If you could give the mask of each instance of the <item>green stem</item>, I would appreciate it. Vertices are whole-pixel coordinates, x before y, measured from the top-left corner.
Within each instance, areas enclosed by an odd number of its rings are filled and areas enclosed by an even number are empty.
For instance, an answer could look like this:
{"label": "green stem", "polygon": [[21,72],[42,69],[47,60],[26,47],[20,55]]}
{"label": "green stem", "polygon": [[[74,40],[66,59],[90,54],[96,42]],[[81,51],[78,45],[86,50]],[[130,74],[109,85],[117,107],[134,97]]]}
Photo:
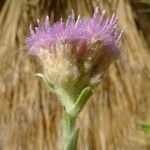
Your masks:
{"label": "green stem", "polygon": [[92,91],[90,87],[87,87],[83,89],[80,94],[76,101],[72,106],[71,108],[67,109],[67,111],[70,115],[71,116],[75,118],[76,118],[85,105],[88,100],[92,94]]}
{"label": "green stem", "polygon": [[68,114],[65,114],[62,120],[62,124],[63,136],[63,145],[62,150],[76,150],[78,136],[79,132],[79,128],[76,128],[76,119],[72,117]]}
{"label": "green stem", "polygon": [[75,103],[72,104],[71,107],[67,108],[66,106],[66,112],[62,120],[63,139],[63,146],[62,150],[76,150],[77,141],[79,132],[79,128],[76,128],[76,119],[80,112],[83,108],[86,103],[91,95],[92,95],[92,91],[90,87],[85,87],[87,88],[83,89],[75,102]]}
{"label": "green stem", "polygon": [[71,92],[66,90],[62,87],[54,84],[49,81],[47,76],[46,73],[44,74],[39,73],[35,75],[43,78],[43,79],[47,86],[50,91],[56,93],[59,98],[60,101],[65,108],[66,113],[65,113],[63,118],[62,121],[63,140],[63,145],[62,150],[76,150],[77,143],[79,131],[79,128],[76,127],[76,119],[80,112],[83,108],[86,103],[92,94],[92,90],[91,87],[86,87],[82,90],[78,96],[77,97],[77,93],[75,88],[72,92],[72,89]]}

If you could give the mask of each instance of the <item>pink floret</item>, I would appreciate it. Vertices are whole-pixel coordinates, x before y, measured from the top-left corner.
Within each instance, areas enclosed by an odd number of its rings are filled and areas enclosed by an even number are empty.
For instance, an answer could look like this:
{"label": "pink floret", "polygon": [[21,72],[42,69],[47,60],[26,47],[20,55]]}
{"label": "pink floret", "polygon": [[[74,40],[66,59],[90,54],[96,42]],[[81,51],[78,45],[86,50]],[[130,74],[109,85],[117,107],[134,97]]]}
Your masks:
{"label": "pink floret", "polygon": [[46,26],[42,27],[39,20],[37,20],[37,27],[35,27],[35,31],[33,30],[31,26],[30,27],[30,35],[26,38],[26,42],[29,52],[35,55],[36,55],[39,49],[40,48],[44,48],[50,51],[51,51],[51,47],[59,42],[66,43],[75,43],[76,45],[77,46],[82,44],[80,43],[89,43],[92,41],[99,41],[105,46],[110,47],[109,51],[114,53],[119,54],[117,49],[118,45],[118,41],[119,41],[122,35],[123,31],[118,31],[116,28],[116,24],[118,20],[118,16],[117,16],[113,14],[111,18],[106,17],[106,13],[104,9],[101,15],[99,18],[99,13],[98,6],[95,10],[92,18],[82,17],[83,18],[78,17],[77,22],[75,19],[74,12],[72,12],[72,15],[68,16],[66,23],[63,22],[62,17],[59,22],[57,22],[52,25],[50,25],[48,15],[46,18],[45,25]]}

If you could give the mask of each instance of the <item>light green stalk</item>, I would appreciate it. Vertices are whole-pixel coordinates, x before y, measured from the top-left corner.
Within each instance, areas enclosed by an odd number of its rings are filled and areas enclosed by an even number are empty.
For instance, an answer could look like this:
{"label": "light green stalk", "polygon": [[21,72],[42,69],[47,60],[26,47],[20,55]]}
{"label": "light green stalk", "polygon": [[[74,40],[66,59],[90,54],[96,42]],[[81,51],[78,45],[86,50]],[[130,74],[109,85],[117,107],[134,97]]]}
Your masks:
{"label": "light green stalk", "polygon": [[62,143],[62,150],[76,150],[78,137],[79,132],[79,128],[76,127],[76,119],[91,95],[92,95],[92,91],[90,87],[87,87],[82,90],[79,95],[77,99],[75,100],[73,100],[71,96],[62,88],[58,86],[51,84],[48,80],[45,74],[38,74],[36,75],[42,77],[45,82],[47,86],[50,91],[56,93],[59,98],[60,101],[65,108],[65,113],[62,119],[62,130],[63,134]]}
{"label": "light green stalk", "polygon": [[66,113],[65,113],[63,118],[62,121],[63,138],[63,146],[62,150],[76,150],[77,141],[79,132],[79,128],[76,127],[76,119],[86,103],[91,95],[92,95],[92,91],[91,88],[87,87],[88,88],[83,89],[80,94],[77,100],[72,105],[70,108],[66,108]]}

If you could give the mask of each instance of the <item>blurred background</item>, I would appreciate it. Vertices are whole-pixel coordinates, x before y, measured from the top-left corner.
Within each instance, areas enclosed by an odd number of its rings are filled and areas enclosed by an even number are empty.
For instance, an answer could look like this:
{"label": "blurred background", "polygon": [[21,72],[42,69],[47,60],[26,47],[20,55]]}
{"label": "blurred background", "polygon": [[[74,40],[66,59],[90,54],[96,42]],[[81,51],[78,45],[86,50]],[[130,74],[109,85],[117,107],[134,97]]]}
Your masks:
{"label": "blurred background", "polygon": [[72,9],[74,10],[76,15],[87,16],[92,16],[95,7],[98,6],[101,10],[105,8],[109,16],[115,11],[119,16],[119,27],[123,28],[125,32],[121,42],[121,46],[124,52],[123,56],[119,61],[114,63],[110,68],[102,84],[97,87],[94,94],[81,113],[78,120],[78,124],[80,127],[80,131],[78,143],[78,150],[146,150],[150,149],[150,133],[142,130],[139,124],[142,121],[150,123],[150,0],[0,0],[0,150],[59,150],[61,143],[61,131],[60,122],[62,115],[63,109],[56,96],[48,92],[42,80],[34,76],[35,73],[41,72],[41,67],[36,58],[29,55],[26,50],[24,42],[25,37],[29,34],[29,23],[36,27],[36,19],[38,18],[44,22],[46,15],[50,16],[51,24],[62,17],[66,19],[68,14],[70,14]]}

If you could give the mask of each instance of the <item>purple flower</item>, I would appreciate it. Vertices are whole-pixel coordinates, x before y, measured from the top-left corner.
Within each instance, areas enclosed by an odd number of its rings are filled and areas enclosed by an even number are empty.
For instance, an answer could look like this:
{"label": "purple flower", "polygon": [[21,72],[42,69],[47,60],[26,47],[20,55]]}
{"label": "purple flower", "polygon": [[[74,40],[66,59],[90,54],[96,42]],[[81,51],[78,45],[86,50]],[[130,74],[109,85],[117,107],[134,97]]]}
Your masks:
{"label": "purple flower", "polygon": [[39,20],[37,20],[37,27],[33,31],[30,25],[30,36],[27,37],[26,42],[28,49],[30,53],[39,57],[40,58],[44,68],[44,70],[48,75],[51,82],[58,85],[64,86],[65,88],[70,87],[70,84],[75,87],[81,88],[81,89],[87,86],[94,86],[98,84],[101,80],[105,72],[113,61],[119,58],[121,54],[120,48],[118,47],[118,43],[122,35],[123,31],[116,30],[116,24],[119,18],[113,14],[111,18],[106,17],[106,13],[104,9],[100,17],[99,16],[99,11],[97,7],[92,18],[82,17],[78,16],[77,20],[75,20],[74,12],[72,12],[72,15],[68,16],[66,23],[64,23],[62,19],[58,22],[52,25],[49,24],[49,18],[47,15],[45,23],[45,27],[42,27]]}

